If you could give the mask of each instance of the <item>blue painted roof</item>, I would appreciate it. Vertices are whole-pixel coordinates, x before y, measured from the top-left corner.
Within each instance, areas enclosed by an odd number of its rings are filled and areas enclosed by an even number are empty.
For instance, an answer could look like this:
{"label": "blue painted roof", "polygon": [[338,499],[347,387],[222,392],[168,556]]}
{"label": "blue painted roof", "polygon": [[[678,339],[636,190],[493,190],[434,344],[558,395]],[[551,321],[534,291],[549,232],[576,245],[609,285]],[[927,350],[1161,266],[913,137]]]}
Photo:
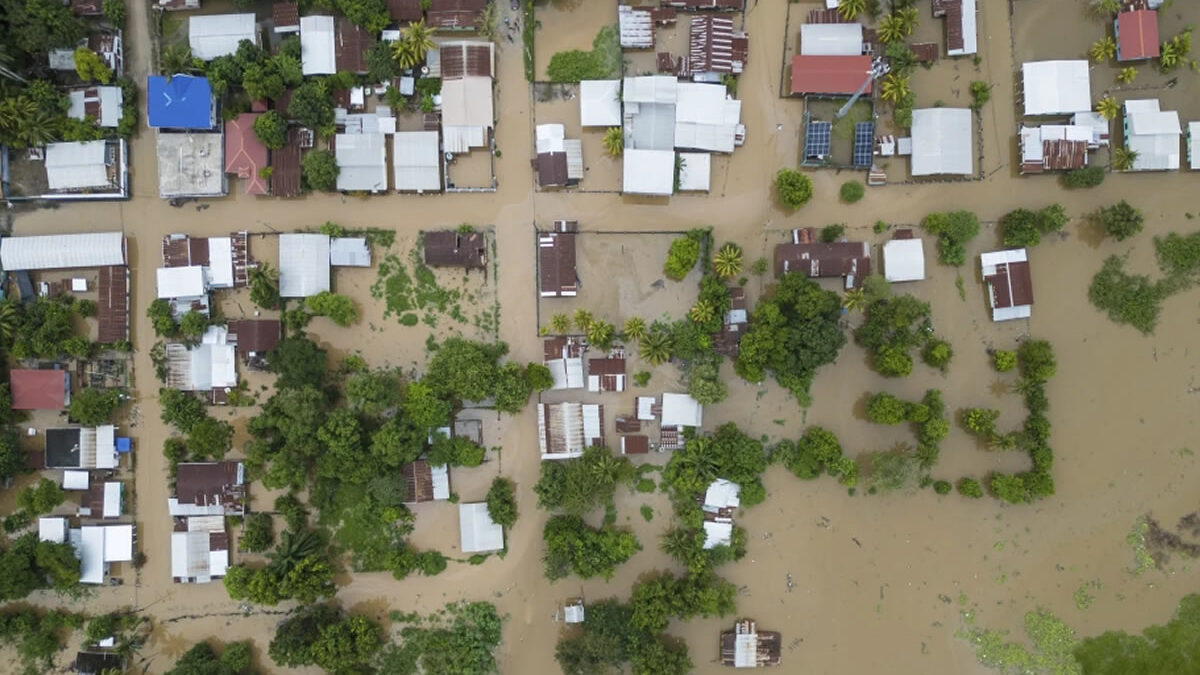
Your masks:
{"label": "blue painted roof", "polygon": [[148,122],[150,127],[157,128],[192,129],[210,129],[212,125],[211,111],[212,101],[212,90],[207,78],[184,75],[175,75],[168,80],[163,76],[152,76],[148,78]]}

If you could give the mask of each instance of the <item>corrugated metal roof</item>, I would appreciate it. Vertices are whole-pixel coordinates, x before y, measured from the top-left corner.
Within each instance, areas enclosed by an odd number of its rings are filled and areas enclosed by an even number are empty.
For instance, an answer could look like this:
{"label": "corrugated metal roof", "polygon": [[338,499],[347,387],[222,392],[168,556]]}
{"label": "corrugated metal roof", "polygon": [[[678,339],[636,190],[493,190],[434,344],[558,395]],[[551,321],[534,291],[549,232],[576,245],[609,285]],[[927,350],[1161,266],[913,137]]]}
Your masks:
{"label": "corrugated metal roof", "polygon": [[204,268],[200,266],[190,266],[186,267],[166,267],[157,269],[157,297],[161,299],[185,298],[203,295],[207,292],[207,286],[205,282]]}
{"label": "corrugated metal roof", "polygon": [[330,273],[329,240],[328,235],[303,233],[304,234],[280,234],[279,239],[279,250],[280,292],[282,297],[297,298],[307,297],[330,289]]}
{"label": "corrugated metal roof", "polygon": [[629,148],[624,151],[623,162],[623,180],[622,189],[623,193],[667,196],[672,194],[674,187],[674,163],[675,153],[671,150],[646,150]]}
{"label": "corrugated metal roof", "polygon": [[802,24],[801,29],[800,54],[815,56],[857,56],[862,54],[863,38],[863,25],[858,23],[830,23],[826,24]]}
{"label": "corrugated metal roof", "polygon": [[504,549],[504,537],[503,528],[492,520],[485,503],[459,504],[460,526],[460,550],[465,553],[489,552]]}
{"label": "corrugated metal roof", "polygon": [[338,134],[335,138],[334,145],[339,172],[337,178],[337,189],[349,191],[370,191],[374,192],[387,190],[388,184],[386,161],[386,137],[379,133],[363,133],[361,134]]}
{"label": "corrugated metal roof", "polygon": [[64,235],[51,235],[20,237],[6,237],[0,240],[0,263],[5,271],[52,269],[89,268],[125,264],[125,241],[121,232],[105,232]]}
{"label": "corrugated metal roof", "polygon": [[308,75],[334,74],[336,70],[335,45],[335,19],[331,16],[302,16],[300,22],[302,73]]}
{"label": "corrugated metal roof", "polygon": [[371,267],[371,253],[367,240],[363,238],[344,238],[331,238],[330,243],[330,264],[336,266]]}
{"label": "corrugated metal roof", "polygon": [[399,132],[393,135],[393,156],[394,188],[398,191],[436,191],[441,190],[440,164],[438,131],[414,131],[412,132]]}
{"label": "corrugated metal roof", "polygon": [[109,178],[106,162],[106,142],[102,140],[95,141],[51,143],[46,146],[45,165],[49,190],[70,190],[111,186],[112,182]]}
{"label": "corrugated metal roof", "polygon": [[973,171],[974,145],[972,135],[972,114],[969,109],[949,108],[914,109],[911,131],[912,140],[911,175],[917,176],[947,174],[968,175]]}
{"label": "corrugated metal roof", "polygon": [[208,61],[220,56],[235,54],[241,40],[248,40],[256,44],[258,43],[254,13],[241,13],[239,14],[195,15],[189,17],[189,43],[193,56]]}

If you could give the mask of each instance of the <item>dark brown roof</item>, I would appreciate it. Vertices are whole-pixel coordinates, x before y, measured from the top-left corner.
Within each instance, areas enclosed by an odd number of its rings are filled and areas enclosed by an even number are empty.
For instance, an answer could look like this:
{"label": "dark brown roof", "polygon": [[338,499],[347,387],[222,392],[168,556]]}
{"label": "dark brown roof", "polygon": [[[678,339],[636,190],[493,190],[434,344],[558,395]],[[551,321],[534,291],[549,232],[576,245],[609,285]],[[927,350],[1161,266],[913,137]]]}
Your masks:
{"label": "dark brown roof", "polygon": [[826,24],[849,23],[849,20],[843,17],[838,9],[834,8],[820,8],[810,10],[807,23],[814,24]]}
{"label": "dark brown roof", "polygon": [[[778,665],[781,661],[781,634],[773,631],[757,631],[757,648],[756,661],[763,666]],[[721,632],[720,641],[721,663],[726,666],[735,666],[734,658],[736,649],[736,632],[731,630]]]}
{"label": "dark brown roof", "polygon": [[811,243],[789,243],[776,245],[774,259],[776,277],[794,271],[812,278],[824,278],[848,276],[853,275],[857,281],[869,276],[871,267],[870,262],[869,245],[864,242],[842,242],[830,243],[815,242]]}
{"label": "dark brown roof", "polygon": [[228,331],[231,337],[236,335],[236,348],[239,355],[245,358],[253,352],[259,354],[273,350],[279,342],[281,335],[281,325],[279,320],[269,319],[244,319],[228,321]]}
{"label": "dark brown roof", "polygon": [[294,91],[291,89],[285,89],[283,93],[274,101],[274,106],[276,111],[287,119],[291,119],[288,110]]}
{"label": "dark brown roof", "polygon": [[1028,261],[1002,263],[997,265],[995,274],[984,277],[985,282],[992,288],[995,308],[1006,308],[1029,305],[1033,304],[1032,282],[1030,269]]}
{"label": "dark brown roof", "polygon": [[162,250],[164,267],[207,266],[210,261],[208,239],[204,237],[193,238],[187,235],[165,235],[162,241]]}
{"label": "dark brown roof", "polygon": [[568,185],[568,178],[567,157],[565,152],[545,152],[537,155],[535,159],[530,161],[537,175],[539,187],[562,187]]}
{"label": "dark brown roof", "polygon": [[388,8],[391,19],[403,22],[415,22],[420,20],[423,16],[423,12],[421,6],[421,0],[388,0]]}
{"label": "dark brown roof", "polygon": [[481,232],[462,233],[451,230],[446,231],[430,231],[422,233],[425,264],[433,266],[452,266],[479,269],[486,268],[487,257],[486,252],[486,238]]}
{"label": "dark brown roof", "polygon": [[643,435],[626,435],[621,437],[622,449],[623,454],[647,454],[649,451],[649,440],[647,436]]}
{"label": "dark brown roof", "polygon": [[937,43],[931,42],[923,42],[921,43],[911,43],[907,46],[915,54],[917,63],[932,62],[938,61],[939,56],[939,48]]}
{"label": "dark brown roof", "polygon": [[429,9],[426,13],[428,25],[435,28],[458,29],[473,29],[477,17],[491,0],[432,0]]}
{"label": "dark brown roof", "polygon": [[355,73],[367,73],[366,54],[374,40],[370,33],[363,28],[340,16],[337,22],[337,32],[335,46],[335,54],[337,70]]}
{"label": "dark brown roof", "polygon": [[482,44],[470,43],[452,43],[441,46],[440,53],[442,79],[447,80],[457,79],[466,76],[482,76],[493,77],[493,55],[491,43]]}
{"label": "dark brown roof", "polygon": [[401,466],[401,472],[406,483],[405,503],[415,503],[434,501],[432,471],[430,464],[424,460],[418,460]]}
{"label": "dark brown roof", "polygon": [[652,21],[659,25],[665,25],[676,22],[677,18],[677,9],[673,7],[663,7],[659,8],[652,8],[648,10]]}
{"label": "dark brown roof", "polygon": [[731,303],[730,310],[746,309],[745,294],[744,288],[740,286],[736,286],[728,288]]}
{"label": "dark brown roof", "polygon": [[70,7],[73,13],[80,16],[97,16],[102,15],[102,0],[70,0]]}
{"label": "dark brown roof", "polygon": [[616,417],[615,422],[617,433],[628,433],[639,432],[641,429],[641,424],[635,415],[622,415]]}
{"label": "dark brown roof", "polygon": [[175,493],[180,504],[191,504],[202,506],[221,504],[227,513],[241,513],[244,509],[242,501],[245,495],[244,485],[238,484],[239,462],[228,461],[205,463],[180,463],[177,468]]}
{"label": "dark brown roof", "polygon": [[299,137],[300,130],[292,127],[287,134],[287,140],[283,148],[271,151],[270,159],[272,170],[270,181],[271,194],[280,197],[293,197],[301,195],[301,151]]}
{"label": "dark brown roof", "polygon": [[581,342],[577,339],[573,337],[557,336],[544,340],[544,360],[547,361],[564,358],[564,349],[566,354],[566,358],[578,358],[582,356],[583,350]]}
{"label": "dark brown roof", "polygon": [[277,2],[272,5],[272,14],[274,26],[277,29],[299,26],[299,7],[297,2]]}
{"label": "dark brown roof", "polygon": [[725,16],[708,15],[692,17],[689,48],[690,69],[694,72],[742,73],[747,56],[748,48],[748,39],[744,33],[734,31],[733,20]]}
{"label": "dark brown roof", "polygon": [[99,325],[98,342],[106,344],[129,340],[129,278],[127,269],[124,265],[99,268],[97,311]]}
{"label": "dark brown roof", "polygon": [[964,45],[962,0],[932,0],[933,17],[945,17],[945,30],[947,46],[947,50],[962,49]]}
{"label": "dark brown roof", "polygon": [[625,374],[626,368],[626,361],[623,357],[589,358],[588,367],[588,371],[589,375],[621,375]]}
{"label": "dark brown roof", "polygon": [[718,10],[739,10],[743,8],[743,0],[663,0],[662,5],[697,10],[709,9]]}
{"label": "dark brown roof", "polygon": [[66,404],[69,383],[67,371],[61,370],[44,370],[14,369],[10,371],[11,405],[12,410],[62,410]]}
{"label": "dark brown roof", "polygon": [[561,231],[539,234],[539,273],[541,293],[542,297],[573,296],[577,294],[576,257],[574,231],[565,228]]}

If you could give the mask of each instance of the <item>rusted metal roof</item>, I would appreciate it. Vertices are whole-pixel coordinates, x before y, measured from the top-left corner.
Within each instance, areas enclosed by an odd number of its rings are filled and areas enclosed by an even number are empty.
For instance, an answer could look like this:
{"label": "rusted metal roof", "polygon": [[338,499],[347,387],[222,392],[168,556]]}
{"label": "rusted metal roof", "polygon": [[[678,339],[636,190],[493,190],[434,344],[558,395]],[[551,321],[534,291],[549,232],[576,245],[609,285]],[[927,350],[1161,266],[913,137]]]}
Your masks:
{"label": "rusted metal roof", "polygon": [[236,336],[236,343],[237,353],[244,358],[248,358],[251,353],[261,354],[273,350],[279,342],[281,335],[281,325],[279,320],[255,319],[232,320],[228,323],[229,341],[233,342]]}
{"label": "rusted metal roof", "polygon": [[621,437],[621,449],[623,454],[647,454],[649,451],[649,438],[645,435],[626,435]]}
{"label": "rusted metal roof", "polygon": [[99,268],[97,311],[99,327],[97,340],[101,343],[107,344],[129,340],[129,277],[127,268],[123,266],[112,266]]}
{"label": "rusted metal roof", "polygon": [[538,238],[540,291],[542,297],[576,296],[578,291],[576,268],[575,233],[577,229],[577,223],[570,221],[556,221],[554,232],[540,233]]}
{"label": "rusted metal roof", "polygon": [[547,338],[544,342],[544,360],[548,361],[565,358],[580,358],[584,351],[582,343],[578,338],[562,336]]}
{"label": "rusted metal roof", "polygon": [[72,12],[79,16],[99,16],[103,14],[102,9],[102,0],[70,0],[70,7]]}
{"label": "rusted metal roof", "polygon": [[442,80],[451,80],[471,76],[479,76],[494,77],[492,43],[464,42],[454,42],[441,45],[440,51]]}
{"label": "rusted metal roof", "polygon": [[272,16],[275,29],[278,30],[282,28],[299,28],[299,7],[297,2],[277,2],[272,5]]}
{"label": "rusted metal roof", "polygon": [[995,273],[984,277],[985,282],[989,284],[992,290],[994,298],[994,307],[999,308],[1004,308],[1024,306],[1033,304],[1032,282],[1030,269],[1028,261],[1008,262],[997,265]]}
{"label": "rusted metal roof", "polygon": [[394,21],[405,22],[416,22],[423,18],[423,11],[421,5],[421,0],[388,0],[389,15]]}
{"label": "rusted metal roof", "polygon": [[931,42],[924,42],[920,43],[912,43],[907,46],[915,54],[917,63],[933,62],[937,61],[939,57],[939,48],[937,43]]}
{"label": "rusted metal roof", "polygon": [[287,140],[283,148],[271,151],[270,163],[272,170],[270,181],[271,192],[274,196],[283,197],[293,197],[298,196],[302,193],[301,184],[301,151],[299,135],[301,129],[293,128],[287,131]]}
{"label": "rusted metal roof", "polygon": [[948,50],[962,49],[964,45],[963,28],[963,17],[962,0],[932,0],[933,17],[943,17],[945,21],[945,31]]}
{"label": "rusted metal roof", "polygon": [[663,6],[683,8],[690,10],[723,10],[727,11],[740,10],[743,8],[743,0],[665,0],[661,3]]}
{"label": "rusted metal roof", "polygon": [[537,155],[530,163],[537,175],[539,187],[564,187],[568,185],[568,167],[567,156],[565,152],[544,152]]}
{"label": "rusted metal roof", "polygon": [[627,433],[635,433],[641,431],[641,422],[634,416],[622,415],[616,417],[615,422],[617,432],[622,434]]}
{"label": "rusted metal roof", "polygon": [[366,53],[374,41],[372,35],[363,28],[342,17],[338,17],[335,45],[335,58],[338,71],[345,71],[353,73],[367,73]]}
{"label": "rusted metal roof", "polygon": [[840,242],[832,243],[815,242],[811,243],[788,243],[776,245],[774,259],[776,276],[781,276],[788,272],[798,272],[812,278],[831,278],[847,276],[853,276],[856,284],[869,275],[871,267],[869,245],[864,242]]}
{"label": "rusted metal roof", "polygon": [[732,19],[725,16],[706,15],[692,17],[690,37],[689,65],[692,72],[714,72],[739,74],[743,71],[748,51],[748,39],[745,33],[734,31]]}
{"label": "rusted metal roof", "polygon": [[838,9],[821,8],[810,10],[807,23],[812,24],[824,24],[849,23],[850,21],[842,16]]}
{"label": "rusted metal roof", "polygon": [[401,466],[401,472],[404,477],[406,488],[405,503],[418,503],[434,501],[432,470],[428,461],[422,460],[417,460]]}
{"label": "rusted metal roof", "polygon": [[182,463],[177,466],[175,496],[180,504],[203,506],[221,505],[227,513],[241,513],[244,509],[242,501],[245,496],[245,486],[239,483],[240,463],[231,461],[225,462],[195,463]]}
{"label": "rusted metal roof", "polygon": [[483,233],[478,232],[462,233],[451,230],[445,231],[429,231],[422,234],[425,264],[432,266],[452,266],[479,269],[486,268],[487,259],[486,248],[486,239]]}
{"label": "rusted metal roof", "polygon": [[476,20],[490,0],[432,0],[426,14],[428,25],[435,28],[450,29],[474,29]]}

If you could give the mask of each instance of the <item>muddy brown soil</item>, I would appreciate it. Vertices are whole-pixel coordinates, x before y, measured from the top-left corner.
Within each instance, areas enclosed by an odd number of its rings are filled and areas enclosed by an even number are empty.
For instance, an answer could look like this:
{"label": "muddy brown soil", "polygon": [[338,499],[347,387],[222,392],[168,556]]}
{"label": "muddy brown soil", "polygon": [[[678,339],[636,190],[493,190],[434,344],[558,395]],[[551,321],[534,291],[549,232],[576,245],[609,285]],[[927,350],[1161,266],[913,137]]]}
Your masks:
{"label": "muddy brown soil", "polygon": [[[1196,338],[1200,304],[1196,290],[1170,298],[1153,337],[1114,325],[1087,304],[1086,286],[1105,255],[1130,251],[1134,268],[1153,271],[1151,236],[1191,228],[1195,177],[1186,173],[1112,176],[1097,191],[1063,192],[1054,178],[1017,179],[1012,168],[1014,117],[1009,2],[980,3],[981,66],[961,61],[921,85],[920,102],[951,101],[955,67],[994,83],[993,100],[983,112],[984,176],[982,181],[873,188],[857,206],[841,205],[834,195],[845,174],[813,172],[817,200],[795,214],[778,210],[769,186],[775,169],[796,164],[802,103],[779,97],[786,3],[749,1],[745,19],[753,50],[739,85],[748,142],[731,157],[717,194],[648,201],[609,194],[535,193],[528,161],[532,124],[519,44],[500,43],[497,193],[357,198],[317,194],[293,201],[258,200],[240,195],[176,209],[157,198],[153,135],[145,129],[132,144],[134,197],[125,203],[74,205],[17,215],[16,235],[121,229],[130,237],[136,355],[137,526],[147,561],[137,584],[97,589],[88,610],[139,607],[160,622],[137,667],[160,673],[194,640],[252,638],[265,672],[279,672],[264,655],[279,616],[259,609],[244,617],[219,584],[186,587],[169,581],[165,466],[158,449],[165,437],[148,352],[155,339],[142,311],[152,297],[162,234],[285,231],[333,222],[398,230],[398,252],[424,228],[462,222],[496,225],[502,337],[519,360],[541,359],[531,225],[575,218],[584,230],[661,231],[713,225],[717,242],[735,241],[747,248],[747,261],[766,253],[786,228],[845,222],[850,236],[881,243],[872,223],[912,224],[932,210],[968,208],[990,222],[1011,208],[1062,202],[1073,217],[1123,197],[1148,211],[1147,231],[1130,243],[1098,242],[1082,224],[1031,252],[1037,300],[1031,321],[991,324],[975,266],[963,267],[965,301],[955,289],[956,270],[932,264],[933,246],[927,241],[928,279],[902,288],[932,302],[937,332],[952,342],[957,354],[947,377],[921,366],[904,381],[884,380],[867,369],[865,352],[851,345],[815,379],[813,407],[803,410],[771,383],[761,388],[730,377],[730,399],[704,412],[707,429],[728,420],[771,438],[796,437],[807,423],[834,429],[850,454],[883,449],[908,438],[906,430],[875,427],[860,419],[863,394],[882,389],[913,399],[929,386],[941,388],[951,411],[979,404],[1002,409],[1001,425],[1018,425],[1021,412],[1008,383],[987,368],[986,347],[1009,347],[1027,333],[1055,343],[1059,372],[1049,385],[1057,495],[1021,508],[931,493],[852,497],[830,479],[803,483],[776,466],[764,477],[770,498],[738,519],[751,535],[747,558],[720,571],[741,589],[739,612],[784,635],[786,669],[814,673],[984,673],[967,642],[955,638],[959,607],[943,600],[964,594],[981,607],[980,624],[1020,634],[1021,616],[1036,605],[1052,609],[1085,636],[1110,628],[1133,630],[1167,619],[1178,599],[1200,580],[1194,564],[1134,577],[1126,536],[1137,517],[1150,511],[1167,523],[1196,510],[1195,448],[1199,380]],[[453,477],[462,501],[479,500],[497,471],[518,481],[521,518],[508,537],[509,554],[480,566],[453,565],[439,577],[396,581],[386,574],[349,575],[338,596],[345,605],[381,616],[389,608],[424,612],[461,598],[492,600],[509,617],[499,655],[504,673],[554,673],[555,606],[568,596],[625,597],[641,574],[674,566],[655,544],[670,519],[665,499],[619,492],[620,520],[634,528],[645,547],[609,581],[544,581],[540,570],[542,513],[531,490],[539,464],[532,406],[515,418],[489,422],[488,443],[504,448],[497,461]],[[314,334],[338,354],[360,352],[373,366],[422,364],[425,332],[386,319],[369,293],[370,273],[338,271],[334,284],[353,295],[369,318],[351,331],[314,323]],[[1057,36],[1103,29],[1096,23],[1046,24],[1024,14],[1048,3],[1016,0],[1019,58],[1072,56],[1094,38],[1073,38],[1069,49],[1055,49]],[[955,426],[933,475],[948,479],[1022,467],[1021,455],[986,452]],[[715,664],[717,632],[732,619],[711,619],[672,624],[670,632],[688,640],[699,673],[724,672]],[[453,504],[421,506],[413,541],[453,553],[457,518]],[[140,81],[150,69],[146,3],[132,4],[127,64]],[[587,47],[595,28],[580,26],[578,39],[542,32],[538,46]],[[1091,609],[1079,611],[1070,598],[1081,582],[1102,581]],[[971,247],[972,255],[998,244],[990,226]],[[1193,98],[1177,101],[1183,118],[1200,115]],[[767,288],[765,279],[750,279],[751,300]],[[940,25],[922,13],[923,31],[940,34]],[[637,514],[642,503],[658,514],[649,524]],[[598,268],[584,286],[609,285]],[[51,607],[62,601],[41,593],[33,601]],[[251,253],[273,263],[256,240]],[[1179,74],[1192,93],[1196,75]],[[270,501],[255,485],[256,504]],[[243,421],[254,409],[232,411]]]}

